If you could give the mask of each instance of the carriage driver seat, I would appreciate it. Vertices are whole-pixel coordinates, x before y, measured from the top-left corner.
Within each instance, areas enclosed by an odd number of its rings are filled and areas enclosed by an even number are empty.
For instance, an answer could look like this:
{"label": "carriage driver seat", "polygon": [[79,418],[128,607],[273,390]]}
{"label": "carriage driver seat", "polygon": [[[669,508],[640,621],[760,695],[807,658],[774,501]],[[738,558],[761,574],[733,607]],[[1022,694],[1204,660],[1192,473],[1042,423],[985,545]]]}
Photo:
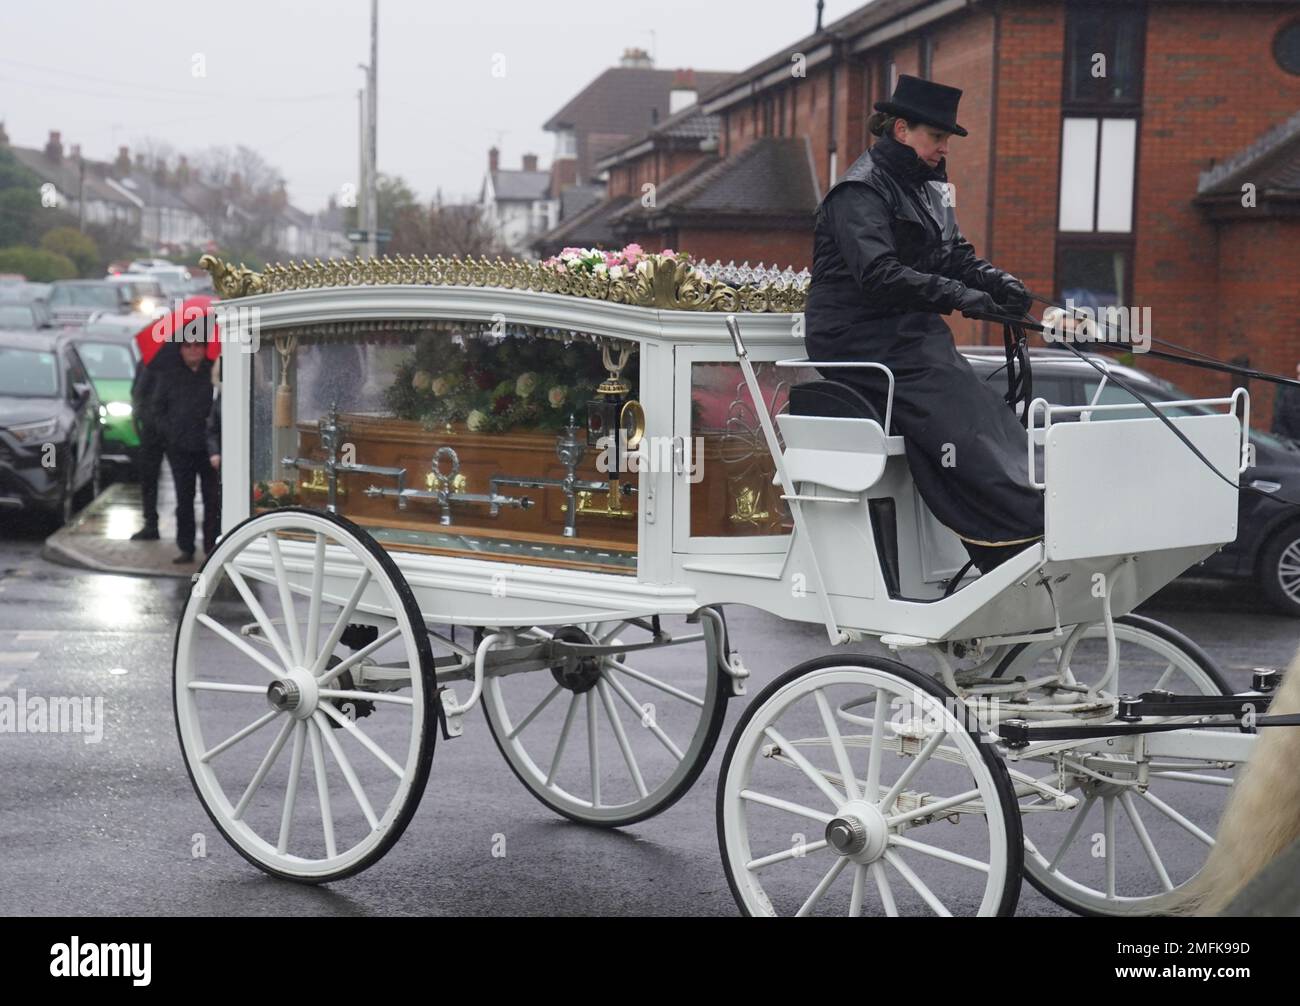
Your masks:
{"label": "carriage driver seat", "polygon": [[[818,379],[790,386],[788,411],[791,415],[874,420],[884,431],[884,420],[877,408],[857,389],[843,382],[827,379]],[[885,583],[891,596],[900,597],[898,533],[895,502],[890,496],[868,500],[873,536]]]}
{"label": "carriage driver seat", "polygon": [[791,386],[789,394],[789,412],[793,415],[815,416],[834,418],[857,418],[874,420],[883,427],[885,421],[873,404],[858,390],[843,382],[826,379],[818,379]]}

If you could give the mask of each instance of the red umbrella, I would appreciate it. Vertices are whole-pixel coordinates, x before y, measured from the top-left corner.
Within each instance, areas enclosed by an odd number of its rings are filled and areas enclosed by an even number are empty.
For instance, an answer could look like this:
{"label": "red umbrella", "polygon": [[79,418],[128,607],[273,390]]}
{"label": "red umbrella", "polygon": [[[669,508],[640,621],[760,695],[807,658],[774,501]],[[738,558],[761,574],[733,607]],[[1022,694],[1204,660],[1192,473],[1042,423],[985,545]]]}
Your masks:
{"label": "red umbrella", "polygon": [[[151,365],[164,347],[178,345],[182,342],[206,341],[207,359],[215,361],[220,356],[220,334],[212,304],[217,298],[206,295],[196,295],[188,298],[170,313],[155,320],[134,336],[143,362]],[[178,355],[178,349],[171,352]]]}

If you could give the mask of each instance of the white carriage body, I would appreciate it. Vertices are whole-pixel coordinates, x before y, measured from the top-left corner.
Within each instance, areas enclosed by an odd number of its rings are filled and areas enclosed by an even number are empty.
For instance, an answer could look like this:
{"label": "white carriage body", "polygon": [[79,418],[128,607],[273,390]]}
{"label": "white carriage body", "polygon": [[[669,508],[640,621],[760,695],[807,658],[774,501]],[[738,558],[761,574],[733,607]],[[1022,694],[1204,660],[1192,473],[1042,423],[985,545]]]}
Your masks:
{"label": "white carriage body", "polygon": [[[926,641],[1015,636],[1098,619],[1103,592],[1113,614],[1124,613],[1236,535],[1236,483],[1243,431],[1231,398],[1206,401],[1228,409],[1215,415],[1176,416],[1171,420],[1225,476],[1219,479],[1157,418],[1051,423],[1028,434],[1043,448],[1047,539],[944,598],[943,587],[967,558],[957,536],[936,521],[913,487],[900,438],[870,420],[779,415],[790,493],[831,498],[799,503],[808,532],[707,536],[691,534],[692,368],[738,362],[722,311],[662,309],[534,290],[452,285],[380,284],[297,289],[246,296],[233,302],[254,333],[226,339],[223,349],[223,531],[250,515],[253,353],[280,333],[328,323],[379,324],[396,320],[519,325],[633,342],[647,444],[668,446],[672,463],[637,472],[636,575],[403,550],[399,541],[380,541],[395,557],[429,623],[502,626],[567,624],[577,621],[692,612],[705,605],[742,602],[787,618],[840,629]],[[799,315],[780,312],[737,312],[749,360],[754,364],[804,358]],[[893,498],[897,525],[899,597],[890,596],[876,551],[868,499]],[[305,591],[310,566],[306,549],[287,542],[286,560]],[[245,556],[248,574],[266,577],[270,564]],[[746,428],[756,452],[768,451],[760,429]],[[377,594],[362,601],[361,609],[383,613]]]}
{"label": "white carriage body", "polygon": [[[853,878],[848,911],[858,914],[871,875],[886,914],[898,914],[883,869],[886,863],[939,915],[949,912],[901,856],[925,856],[972,879],[981,915],[1014,911],[1023,862],[1032,882],[1064,905],[1116,915],[1151,910],[1175,887],[1135,809],[1139,797],[1168,818],[1164,831],[1212,845],[1208,833],[1147,790],[1153,785],[1222,786],[1251,750],[1236,716],[1224,677],[1193,643],[1131,609],[1235,536],[1249,396],[1152,405],[1026,405],[1030,482],[1045,493],[1045,536],[987,573],[961,579],[967,549],[920,498],[891,418],[838,418],[783,410],[785,391],[829,366],[883,367],[870,361],[807,361],[801,339],[803,291],[788,279],[736,288],[671,256],[651,255],[632,273],[576,276],[546,265],[404,259],[275,267],[259,275],[208,260],[222,303],[223,537],[195,581],[178,631],[174,677],[178,730],[194,786],[220,831],[253,863],[277,876],[316,881],[348,876],[380,858],[408,824],[426,781],[436,733],[456,737],[464,714],[478,703],[511,770],[546,806],[571,819],[610,827],[636,823],[671,806],[698,777],[749,674],[733,649],[722,606],[737,603],[824,628],[832,645],[867,636],[933,658],[939,679],[870,652],[816,655],[769,682],[741,717],[719,773],[719,843],[736,902],[748,913],[774,913],[764,879],[777,863],[801,869],[807,853],[832,849],[788,907],[808,912],[841,872]],[[1106,849],[1113,849],[1117,803],[1130,818],[1161,885],[1155,896],[1120,894],[1113,851],[1095,888],[1081,882],[1094,857],[1060,863],[1096,799],[1102,801]],[[316,782],[321,837],[295,831],[297,788],[309,756]],[[629,423],[640,434],[635,463],[607,468],[604,436]],[[358,806],[331,804],[328,753]],[[1054,856],[1020,824],[1068,829]],[[240,742],[279,717],[280,731],[267,754]],[[926,844],[953,831],[976,839],[969,850]],[[1159,724],[1133,730],[1142,702]],[[641,726],[625,729],[619,701]],[[449,684],[472,686],[463,704]]]}

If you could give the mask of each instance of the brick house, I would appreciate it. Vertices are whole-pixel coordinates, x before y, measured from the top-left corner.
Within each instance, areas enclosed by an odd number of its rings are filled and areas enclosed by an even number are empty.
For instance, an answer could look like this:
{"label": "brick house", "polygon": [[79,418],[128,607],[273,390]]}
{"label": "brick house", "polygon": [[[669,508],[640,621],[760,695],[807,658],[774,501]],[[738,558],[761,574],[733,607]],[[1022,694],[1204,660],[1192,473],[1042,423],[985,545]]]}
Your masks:
{"label": "brick house", "polygon": [[[1296,127],[1284,128],[1300,106],[1300,0],[877,0],[787,46],[700,96],[700,113],[718,120],[718,149],[707,156],[725,164],[778,141],[807,143],[815,191],[822,192],[869,146],[866,124],[874,102],[888,96],[899,73],[910,73],[963,88],[960,119],[971,135],[953,139],[948,162],[962,228],[980,255],[1023,278],[1032,291],[1058,298],[1068,291],[1080,302],[1150,307],[1156,336],[1225,358],[1248,358],[1253,366],[1290,374],[1300,356],[1300,259],[1295,255],[1300,187]],[[660,156],[653,132],[625,146],[642,160],[605,158],[613,193],[620,175],[657,186],[657,208],[617,209],[621,233],[632,233],[638,211],[647,241],[656,234],[701,257],[766,259],[799,268],[811,265],[811,216],[777,239],[758,207],[748,207],[760,251],[736,229],[653,231],[650,226],[671,214],[671,189],[691,183],[672,174],[723,170],[700,159],[682,167]],[[1150,363],[1192,392],[1223,391],[1225,377]],[[987,327],[955,316],[950,322],[960,342],[989,341]],[[1255,206],[1241,206],[1242,185],[1252,180],[1259,194]],[[1258,413],[1266,420],[1273,394],[1256,387]]]}
{"label": "brick house", "polygon": [[550,195],[558,201],[558,217],[551,232],[534,237],[531,247],[543,258],[568,245],[607,246],[619,240],[609,225],[612,213],[631,202],[607,190],[602,163],[610,152],[623,149],[632,141],[640,142],[647,129],[653,134],[669,123],[680,124],[684,113],[694,107],[698,94],[732,78],[729,72],[682,69],[657,69],[644,49],[625,49],[618,66],[607,68],[546,122],[543,128],[555,134],[556,142],[550,177]]}

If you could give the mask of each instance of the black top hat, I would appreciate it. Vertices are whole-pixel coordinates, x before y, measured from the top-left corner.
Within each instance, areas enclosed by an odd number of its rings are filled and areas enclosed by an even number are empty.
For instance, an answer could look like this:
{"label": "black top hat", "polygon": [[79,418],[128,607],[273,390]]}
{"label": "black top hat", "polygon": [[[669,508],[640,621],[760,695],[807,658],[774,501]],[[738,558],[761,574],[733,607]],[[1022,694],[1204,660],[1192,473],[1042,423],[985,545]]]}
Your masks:
{"label": "black top hat", "polygon": [[963,137],[968,135],[968,131],[956,122],[958,103],[963,92],[959,89],[902,73],[898,78],[892,98],[888,101],[881,101],[874,104],[876,110],[899,116],[910,122],[920,122]]}

